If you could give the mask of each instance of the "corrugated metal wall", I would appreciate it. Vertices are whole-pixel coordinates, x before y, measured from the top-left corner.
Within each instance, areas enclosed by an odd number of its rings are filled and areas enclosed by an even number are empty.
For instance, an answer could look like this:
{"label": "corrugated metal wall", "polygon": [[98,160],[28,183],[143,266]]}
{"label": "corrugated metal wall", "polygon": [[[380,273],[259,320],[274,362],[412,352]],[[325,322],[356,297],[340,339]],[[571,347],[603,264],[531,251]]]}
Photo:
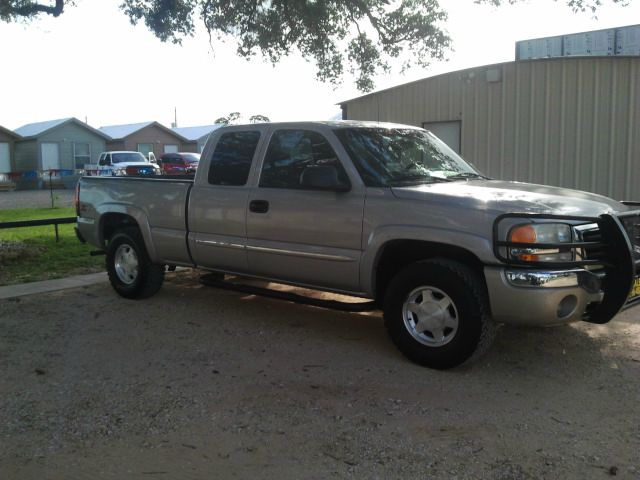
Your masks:
{"label": "corrugated metal wall", "polygon": [[348,119],[386,121],[422,126],[423,122],[461,121],[461,154],[490,177],[569,187],[604,194],[617,199],[640,199],[640,57],[591,57],[587,58],[564,58],[513,62],[465,70],[426,79],[344,102]]}

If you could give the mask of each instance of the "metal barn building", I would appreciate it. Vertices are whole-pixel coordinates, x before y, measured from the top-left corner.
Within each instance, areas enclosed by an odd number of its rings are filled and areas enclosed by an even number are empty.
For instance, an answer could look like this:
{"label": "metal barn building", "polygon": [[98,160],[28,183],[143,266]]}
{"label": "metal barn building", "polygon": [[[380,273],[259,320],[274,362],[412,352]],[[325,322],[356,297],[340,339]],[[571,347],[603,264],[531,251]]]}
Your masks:
{"label": "metal barn building", "polygon": [[608,57],[568,57],[518,61],[467,69],[421,80],[342,102],[343,118],[347,119],[392,122],[421,126],[431,130],[486,174],[494,178],[562,186],[604,194],[620,200],[640,200],[640,57]]}

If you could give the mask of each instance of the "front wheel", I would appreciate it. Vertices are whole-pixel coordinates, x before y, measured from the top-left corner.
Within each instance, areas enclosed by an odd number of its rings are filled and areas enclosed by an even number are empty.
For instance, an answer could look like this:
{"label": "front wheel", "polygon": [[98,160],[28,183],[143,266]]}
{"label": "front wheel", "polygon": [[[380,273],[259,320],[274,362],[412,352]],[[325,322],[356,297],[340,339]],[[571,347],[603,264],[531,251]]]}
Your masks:
{"label": "front wheel", "polygon": [[384,299],[384,315],[386,327],[392,340],[403,354],[417,364],[436,369],[445,369],[457,366],[487,349],[493,339],[495,328],[490,317],[486,292],[481,278],[472,270],[461,263],[445,259],[434,259],[415,263],[403,269],[391,282]]}
{"label": "front wheel", "polygon": [[136,228],[129,227],[118,231],[110,240],[107,248],[106,259],[106,267],[111,285],[118,294],[126,298],[133,299],[147,298],[155,294],[160,288],[164,279],[164,266],[151,263],[146,250],[140,231]]}

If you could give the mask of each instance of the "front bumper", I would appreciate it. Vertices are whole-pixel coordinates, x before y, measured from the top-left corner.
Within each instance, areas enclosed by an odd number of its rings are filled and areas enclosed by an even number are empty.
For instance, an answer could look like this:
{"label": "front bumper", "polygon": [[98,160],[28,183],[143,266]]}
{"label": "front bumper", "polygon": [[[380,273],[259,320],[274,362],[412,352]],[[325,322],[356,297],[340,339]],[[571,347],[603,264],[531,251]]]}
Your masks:
{"label": "front bumper", "polygon": [[[629,300],[629,293],[639,287],[636,276],[640,273],[640,210],[612,214],[603,214],[596,218],[531,214],[506,214],[497,218],[494,224],[494,254],[507,265],[484,268],[493,316],[499,322],[535,325],[550,325],[567,323],[579,320],[600,324],[608,323],[621,309],[637,304],[640,299]],[[544,221],[558,221],[576,225],[597,224],[597,238],[584,241],[581,236],[578,241],[546,244],[526,244],[507,241],[505,225],[521,219],[529,222]],[[582,254],[574,260],[563,262],[534,262],[515,260],[507,254],[509,248],[523,245],[527,247],[548,248],[569,248]],[[591,273],[598,268],[599,274]]]}
{"label": "front bumper", "polygon": [[602,302],[605,294],[601,291],[601,280],[597,275],[583,269],[565,270],[534,270],[497,267],[485,267],[485,276],[489,294],[492,316],[497,322],[521,325],[546,326],[564,324],[582,320],[590,305]]}

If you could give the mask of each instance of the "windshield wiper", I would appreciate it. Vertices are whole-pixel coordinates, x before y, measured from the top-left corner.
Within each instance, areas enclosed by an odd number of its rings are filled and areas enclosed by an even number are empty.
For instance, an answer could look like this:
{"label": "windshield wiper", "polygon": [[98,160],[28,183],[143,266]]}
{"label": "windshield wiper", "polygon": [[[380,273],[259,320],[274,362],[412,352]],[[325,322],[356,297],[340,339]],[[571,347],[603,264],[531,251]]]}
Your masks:
{"label": "windshield wiper", "polygon": [[389,183],[390,186],[414,185],[423,184],[437,183],[444,182],[450,182],[449,178],[438,177],[430,176],[426,176],[422,174],[418,175],[406,175],[393,178]]}
{"label": "windshield wiper", "polygon": [[490,179],[490,178],[483,175],[472,172],[460,172],[460,173],[453,175],[447,177],[448,180],[475,179],[473,178],[484,179]]}

